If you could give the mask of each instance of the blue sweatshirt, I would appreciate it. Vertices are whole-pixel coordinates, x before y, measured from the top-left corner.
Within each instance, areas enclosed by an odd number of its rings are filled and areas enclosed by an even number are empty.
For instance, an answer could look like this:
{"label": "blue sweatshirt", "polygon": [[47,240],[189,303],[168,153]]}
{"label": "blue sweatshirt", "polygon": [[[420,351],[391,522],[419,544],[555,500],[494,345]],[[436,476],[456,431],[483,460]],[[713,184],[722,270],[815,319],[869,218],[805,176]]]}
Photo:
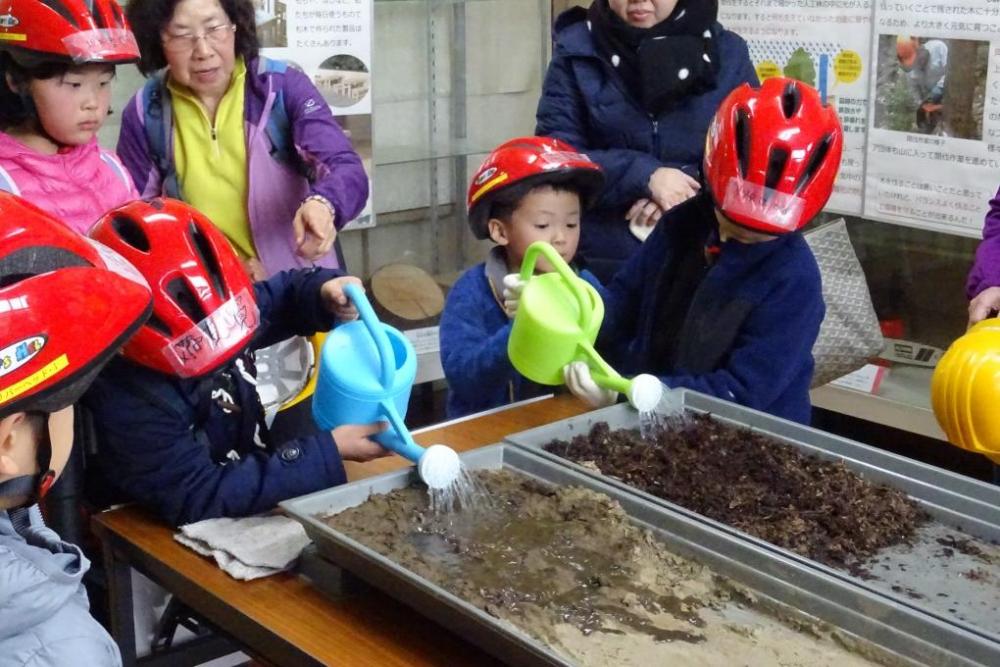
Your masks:
{"label": "blue sweatshirt", "polygon": [[[507,348],[512,325],[502,306],[502,279],[509,271],[502,248],[495,247],[486,261],[469,269],[462,275],[449,292],[439,327],[441,361],[449,387],[446,411],[450,419],[553,392],[555,388],[537,384],[520,375],[508,359]],[[596,287],[600,284],[588,271],[581,271],[580,276]]]}
{"label": "blue sweatshirt", "polygon": [[666,386],[689,388],[802,423],[810,422],[809,386],[813,370],[812,348],[825,312],[818,266],[802,235],[796,232],[763,243],[746,244],[733,240],[722,243],[713,262],[704,248],[717,236],[717,225],[710,197],[702,194],[665,214],[640,250],[618,273],[605,292],[606,315],[598,343],[602,347],[625,346],[624,371],[655,373]]}
{"label": "blue sweatshirt", "polygon": [[143,503],[172,524],[179,525],[215,517],[241,517],[272,509],[279,501],[344,483],[347,476],[331,433],[321,431],[283,443],[271,443],[260,426],[263,416],[252,378],[255,371],[250,351],[268,346],[295,335],[307,335],[333,327],[334,319],[321,303],[320,286],[341,273],[326,269],[284,271],[254,286],[261,323],[248,349],[211,376],[185,380],[163,374],[119,358],[107,365],[84,397],[84,405],[93,413],[98,441],[97,463],[106,483],[126,498]]}

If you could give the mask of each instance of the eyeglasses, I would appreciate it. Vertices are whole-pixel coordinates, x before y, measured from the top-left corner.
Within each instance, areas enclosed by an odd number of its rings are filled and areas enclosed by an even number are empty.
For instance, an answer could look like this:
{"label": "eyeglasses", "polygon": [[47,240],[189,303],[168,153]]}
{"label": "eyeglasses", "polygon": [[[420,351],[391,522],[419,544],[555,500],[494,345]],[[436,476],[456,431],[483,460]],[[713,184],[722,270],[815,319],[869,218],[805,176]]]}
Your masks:
{"label": "eyeglasses", "polygon": [[171,34],[166,32],[162,37],[162,44],[165,51],[172,52],[180,52],[193,51],[197,46],[200,39],[204,38],[209,45],[220,45],[225,43],[230,39],[237,29],[236,25],[227,23],[208,28],[202,33]]}

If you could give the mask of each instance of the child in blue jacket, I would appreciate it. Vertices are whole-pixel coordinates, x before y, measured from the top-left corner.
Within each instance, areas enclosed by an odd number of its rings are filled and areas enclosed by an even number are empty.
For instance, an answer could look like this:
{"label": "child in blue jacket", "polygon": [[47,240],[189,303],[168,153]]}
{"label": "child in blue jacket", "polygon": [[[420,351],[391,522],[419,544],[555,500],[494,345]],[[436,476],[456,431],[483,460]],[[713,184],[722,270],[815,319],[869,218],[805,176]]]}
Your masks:
{"label": "child in blue jacket", "polygon": [[[790,79],[773,78],[757,89],[742,85],[723,102],[709,130],[703,171],[708,190],[666,214],[638,254],[617,274],[605,293],[606,315],[598,345],[628,345],[628,372],[655,373],[666,386],[690,388],[801,423],[810,422],[809,387],[813,369],[811,350],[825,312],[818,266],[799,230],[821,210],[830,196],[839,165],[843,139],[839,119],[813,88]],[[567,371],[567,386],[594,405],[612,402],[616,396],[595,386],[584,364],[572,364]]]}
{"label": "child in blue jacket", "polygon": [[[439,328],[441,361],[449,386],[446,414],[453,418],[543,394],[551,391],[524,378],[514,369],[506,354],[516,296],[510,292],[505,295],[504,276],[519,272],[524,254],[531,242],[548,241],[568,264],[573,261],[579,240],[581,211],[604,182],[599,166],[564,142],[551,138],[525,137],[510,140],[495,149],[479,168],[470,185],[468,201],[470,227],[478,239],[491,238],[496,244],[486,261],[469,269],[458,279],[448,296]],[[580,276],[596,285],[596,278],[584,270]],[[539,270],[552,270],[543,259],[539,261]]]}
{"label": "child in blue jacket", "polygon": [[385,429],[384,424],[348,425],[283,442],[272,442],[256,390],[252,351],[295,335],[310,335],[358,315],[342,291],[346,282],[357,280],[332,269],[282,271],[266,281],[252,284],[232,247],[208,219],[181,201],[156,199],[149,203],[137,201],[109,212],[91,231],[91,236],[120,252],[153,286],[154,315],[95,381],[83,401],[93,414],[98,444],[97,464],[105,480],[88,491],[98,505],[119,499],[95,497],[100,486],[146,505],[175,526],[214,517],[240,517],[272,509],[279,501],[346,482],[342,459],[364,461],[387,453],[369,437]]}
{"label": "child in blue jacket", "polygon": [[151,302],[149,288],[126,263],[14,195],[0,194],[0,286],[0,331],[0,665],[39,667],[73,665],[117,667],[122,663],[116,643],[89,613],[89,600],[82,581],[91,564],[78,546],[67,542],[45,525],[38,505],[65,468],[74,443],[74,402],[121,344],[148,316]]}

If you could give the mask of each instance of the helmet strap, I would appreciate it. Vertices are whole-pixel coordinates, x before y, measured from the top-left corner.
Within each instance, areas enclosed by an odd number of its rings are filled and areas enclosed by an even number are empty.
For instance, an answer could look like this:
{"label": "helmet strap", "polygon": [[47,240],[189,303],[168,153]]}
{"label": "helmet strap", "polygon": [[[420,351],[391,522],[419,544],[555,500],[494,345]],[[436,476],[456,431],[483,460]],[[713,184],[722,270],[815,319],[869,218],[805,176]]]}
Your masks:
{"label": "helmet strap", "polygon": [[36,453],[36,459],[39,471],[45,471],[32,475],[22,475],[0,482],[0,498],[11,497],[27,496],[27,500],[19,506],[27,506],[37,503],[43,499],[56,480],[56,473],[51,467],[51,441],[46,424],[45,437],[37,444]]}

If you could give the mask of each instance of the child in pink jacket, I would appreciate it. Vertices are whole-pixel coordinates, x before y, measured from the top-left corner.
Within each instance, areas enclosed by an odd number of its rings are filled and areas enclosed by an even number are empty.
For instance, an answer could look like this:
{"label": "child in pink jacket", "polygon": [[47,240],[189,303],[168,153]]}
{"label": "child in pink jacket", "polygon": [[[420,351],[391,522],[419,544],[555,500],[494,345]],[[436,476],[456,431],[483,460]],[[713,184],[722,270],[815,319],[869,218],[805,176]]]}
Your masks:
{"label": "child in pink jacket", "polygon": [[40,0],[28,0],[11,6],[11,14],[24,40],[0,42],[0,171],[0,188],[27,199],[80,233],[85,233],[105,211],[139,197],[129,175],[114,154],[99,147],[96,135],[109,113],[111,86],[117,64],[138,61],[138,46],[115,0],[96,0],[92,3],[70,3],[65,6],[72,16],[62,16]]}

